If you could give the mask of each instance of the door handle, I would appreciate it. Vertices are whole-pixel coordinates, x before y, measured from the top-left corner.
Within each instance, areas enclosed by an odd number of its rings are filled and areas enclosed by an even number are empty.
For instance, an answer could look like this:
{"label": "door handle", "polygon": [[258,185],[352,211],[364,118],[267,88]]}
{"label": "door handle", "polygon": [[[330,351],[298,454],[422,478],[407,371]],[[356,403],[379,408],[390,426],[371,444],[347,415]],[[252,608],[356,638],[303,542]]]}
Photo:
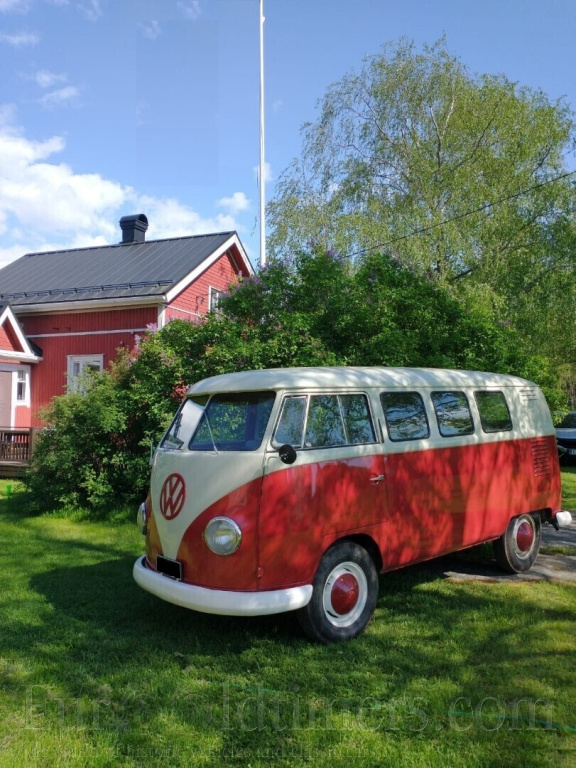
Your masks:
{"label": "door handle", "polygon": [[370,478],[370,483],[374,484],[378,484],[385,480],[385,476],[384,474],[380,474],[380,475]]}

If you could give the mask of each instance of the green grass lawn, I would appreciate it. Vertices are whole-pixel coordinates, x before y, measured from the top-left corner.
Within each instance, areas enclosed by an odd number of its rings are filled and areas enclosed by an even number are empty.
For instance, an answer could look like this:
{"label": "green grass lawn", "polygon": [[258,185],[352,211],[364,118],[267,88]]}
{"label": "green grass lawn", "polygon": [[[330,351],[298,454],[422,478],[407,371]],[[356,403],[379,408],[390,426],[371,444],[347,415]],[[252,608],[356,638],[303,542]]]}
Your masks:
{"label": "green grass lawn", "polygon": [[576,511],[576,465],[573,465],[562,467],[562,483],[563,497],[562,499],[564,508]]}
{"label": "green grass lawn", "polygon": [[[381,577],[381,594],[375,617],[364,634],[352,642],[324,647],[305,641],[292,615],[246,619],[202,615],[169,605],[140,590],[132,580],[131,568],[144,543],[135,525],[82,522],[56,517],[23,516],[15,482],[7,499],[5,481],[0,481],[1,628],[0,637],[0,767],[101,766],[360,766],[496,768],[573,768],[576,762],[576,586],[570,584],[451,582],[442,577],[442,568],[433,563]],[[572,494],[576,491],[575,472],[563,473]]]}

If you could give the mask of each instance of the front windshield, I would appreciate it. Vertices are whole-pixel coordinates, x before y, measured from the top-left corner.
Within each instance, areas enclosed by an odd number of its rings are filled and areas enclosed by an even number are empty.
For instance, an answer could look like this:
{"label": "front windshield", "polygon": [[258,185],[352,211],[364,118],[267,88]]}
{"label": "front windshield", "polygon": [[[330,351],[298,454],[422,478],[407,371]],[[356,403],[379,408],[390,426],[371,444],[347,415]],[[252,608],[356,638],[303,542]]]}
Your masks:
{"label": "front windshield", "polygon": [[275,392],[243,392],[212,395],[205,409],[188,446],[191,451],[253,451],[259,448],[262,442],[275,399]]}

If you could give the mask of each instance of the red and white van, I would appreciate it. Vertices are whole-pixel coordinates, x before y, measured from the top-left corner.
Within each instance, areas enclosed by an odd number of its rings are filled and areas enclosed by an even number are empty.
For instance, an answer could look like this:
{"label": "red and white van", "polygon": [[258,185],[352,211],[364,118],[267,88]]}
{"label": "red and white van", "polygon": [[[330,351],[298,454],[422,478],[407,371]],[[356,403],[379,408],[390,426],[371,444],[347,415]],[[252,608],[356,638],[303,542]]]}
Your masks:
{"label": "red and white van", "polygon": [[539,552],[542,524],[569,525],[571,514],[561,510],[560,475],[554,428],[544,397],[536,384],[512,376],[455,370],[329,367],[261,370],[218,376],[194,384],[154,455],[150,493],[139,514],[147,551],[134,565],[134,578],[142,588],[165,600],[197,611],[231,615],[261,615],[295,610],[307,635],[324,643],[354,637],[365,628],[376,606],[379,573],[493,540],[497,562],[511,573],[529,569]]}

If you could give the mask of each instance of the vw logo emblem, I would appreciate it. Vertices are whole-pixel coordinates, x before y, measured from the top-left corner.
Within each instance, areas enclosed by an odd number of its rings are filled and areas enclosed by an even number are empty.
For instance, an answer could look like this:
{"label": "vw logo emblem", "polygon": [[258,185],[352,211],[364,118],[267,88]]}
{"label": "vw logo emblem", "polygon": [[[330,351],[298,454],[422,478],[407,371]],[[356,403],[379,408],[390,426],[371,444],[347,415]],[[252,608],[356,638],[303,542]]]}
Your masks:
{"label": "vw logo emblem", "polygon": [[162,487],[160,497],[160,510],[163,517],[168,520],[176,518],[181,511],[185,502],[186,490],[185,482],[182,476],[176,472],[167,477]]}

